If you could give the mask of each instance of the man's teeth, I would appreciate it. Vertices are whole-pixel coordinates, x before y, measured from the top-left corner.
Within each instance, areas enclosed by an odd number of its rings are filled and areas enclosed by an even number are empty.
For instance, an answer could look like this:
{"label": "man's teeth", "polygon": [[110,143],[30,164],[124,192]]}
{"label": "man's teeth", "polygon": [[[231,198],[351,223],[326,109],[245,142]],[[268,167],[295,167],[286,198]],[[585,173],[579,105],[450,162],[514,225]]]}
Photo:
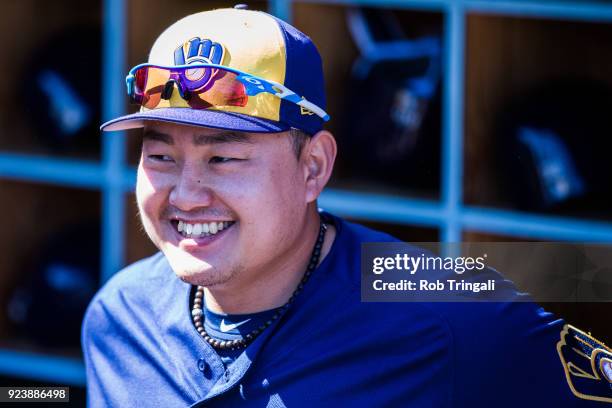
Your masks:
{"label": "man's teeth", "polygon": [[224,229],[228,228],[232,223],[227,221],[221,222],[199,223],[190,224],[179,220],[177,229],[184,236],[196,237],[213,235]]}

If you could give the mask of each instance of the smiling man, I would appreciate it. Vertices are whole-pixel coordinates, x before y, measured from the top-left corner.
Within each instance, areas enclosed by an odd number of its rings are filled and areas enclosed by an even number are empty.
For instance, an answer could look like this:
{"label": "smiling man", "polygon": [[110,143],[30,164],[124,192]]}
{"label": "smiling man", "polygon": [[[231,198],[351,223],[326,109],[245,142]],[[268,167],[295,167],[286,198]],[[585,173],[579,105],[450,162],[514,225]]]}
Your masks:
{"label": "smiling man", "polygon": [[[322,126],[327,119],[321,59],[311,40],[295,28],[263,12],[240,8],[197,13],[178,21],[162,33],[153,46],[148,63],[133,67],[126,79],[129,96],[142,110],[103,124],[103,131],[142,128],[142,152],[138,168],[136,195],[143,227],[160,252],[117,273],[92,300],[84,320],[82,340],[87,373],[88,404],[97,407],[265,406],[272,407],[398,406],[435,407],[573,406],[589,398],[577,399],[592,385],[608,393],[603,375],[585,386],[586,373],[572,377],[567,360],[586,368],[584,358],[597,353],[577,354],[576,341],[587,338],[529,301],[497,303],[362,303],[360,297],[361,244],[365,242],[396,242],[395,238],[340,219],[317,209],[317,199],[330,177],[336,155],[336,142]],[[518,299],[525,298],[493,272],[489,274]],[[606,346],[592,342],[600,356]]]}
{"label": "smiling man", "polygon": [[[336,152],[334,138],[325,130],[308,139],[296,131],[259,134],[206,128],[153,121],[145,126],[137,185],[137,199],[145,230],[157,247],[165,254],[170,266],[183,281],[203,286],[208,308],[227,313],[254,312],[271,309],[286,302],[288,294],[297,286],[308,264],[319,229],[319,217],[316,206],[316,199],[329,178]],[[334,230],[331,226],[322,255],[326,253],[333,238]]]}

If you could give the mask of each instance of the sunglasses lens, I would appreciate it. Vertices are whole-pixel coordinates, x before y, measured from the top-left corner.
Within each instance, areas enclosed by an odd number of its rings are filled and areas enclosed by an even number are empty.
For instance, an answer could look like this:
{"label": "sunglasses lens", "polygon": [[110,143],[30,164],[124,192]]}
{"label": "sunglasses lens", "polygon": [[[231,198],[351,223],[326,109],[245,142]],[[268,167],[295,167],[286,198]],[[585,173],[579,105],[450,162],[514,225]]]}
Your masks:
{"label": "sunglasses lens", "polygon": [[149,109],[155,108],[159,103],[161,99],[161,95],[165,85],[170,78],[170,71],[161,68],[151,67],[144,67],[139,69],[135,73],[135,99],[140,99],[140,104]]}
{"label": "sunglasses lens", "polygon": [[237,74],[217,68],[203,67],[187,69],[176,70],[182,86],[189,91],[190,97],[188,100],[190,106],[197,109],[203,109],[211,107],[238,106],[245,106],[248,100],[244,87],[237,79]]}
{"label": "sunglasses lens", "polygon": [[149,109],[153,109],[160,104],[165,86],[170,79],[174,79],[181,88],[180,92],[184,97],[191,108],[198,109],[205,109],[213,107],[236,106],[242,107],[246,105],[248,100],[244,85],[237,80],[237,75],[231,72],[216,68],[203,67],[187,68],[172,68],[142,67],[135,71],[135,89],[133,97],[135,102]]}

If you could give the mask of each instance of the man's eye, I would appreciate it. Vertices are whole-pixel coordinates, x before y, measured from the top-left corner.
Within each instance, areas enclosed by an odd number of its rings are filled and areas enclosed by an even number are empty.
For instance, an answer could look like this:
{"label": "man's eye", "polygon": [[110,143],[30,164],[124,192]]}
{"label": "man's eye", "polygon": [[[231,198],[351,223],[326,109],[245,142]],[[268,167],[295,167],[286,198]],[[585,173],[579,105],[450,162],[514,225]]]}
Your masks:
{"label": "man's eye", "polygon": [[233,161],[238,161],[239,159],[227,157],[215,156],[211,158],[209,162],[212,163],[225,163]]}
{"label": "man's eye", "polygon": [[173,160],[171,156],[165,155],[149,155],[149,158],[155,161],[166,162],[172,162]]}

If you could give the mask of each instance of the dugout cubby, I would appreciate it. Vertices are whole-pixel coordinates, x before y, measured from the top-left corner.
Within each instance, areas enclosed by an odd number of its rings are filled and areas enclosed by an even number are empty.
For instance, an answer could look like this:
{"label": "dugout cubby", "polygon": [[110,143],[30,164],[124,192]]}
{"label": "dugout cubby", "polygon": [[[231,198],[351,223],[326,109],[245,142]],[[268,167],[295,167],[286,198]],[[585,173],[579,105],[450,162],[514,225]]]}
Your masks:
{"label": "dugout cubby", "polygon": [[608,24],[510,17],[475,13],[468,16],[466,26],[466,83],[464,160],[465,166],[464,188],[465,202],[470,205],[524,210],[537,213],[585,218],[610,219],[612,171],[608,165],[612,121],[609,114],[612,104],[612,26]]}
{"label": "dugout cubby", "polygon": [[58,157],[96,159],[100,157],[100,143],[97,132],[102,98],[100,94],[101,70],[102,0],[84,2],[76,0],[63,0],[48,2],[33,0],[4,2],[0,23],[0,37],[4,39],[0,63],[3,75],[3,85],[0,89],[0,151],[54,156]]}
{"label": "dugout cubby", "polygon": [[[96,187],[83,189],[81,182],[71,183],[68,179],[78,180],[81,174],[70,166],[74,163],[90,168],[101,158],[101,141],[98,130],[102,106],[101,80],[102,62],[103,0],[86,1],[64,0],[49,2],[37,0],[3,1],[3,12],[0,16],[0,36],[3,40],[3,51],[0,56],[3,81],[0,92],[0,209],[3,231],[0,235],[0,347],[0,384],[4,386],[25,384],[23,377],[46,379],[63,385],[80,359],[79,328],[84,307],[100,283],[100,242],[101,194]],[[73,387],[75,404],[83,400],[84,388]],[[74,376],[70,384],[77,385]],[[52,367],[46,374],[44,367]],[[66,360],[66,366],[57,363]]]}
{"label": "dugout cubby", "polygon": [[[0,344],[17,349],[52,350],[56,353],[79,356],[79,328],[84,308],[99,285],[100,244],[99,223],[101,211],[99,193],[94,191],[1,180],[0,185],[3,199],[0,203],[4,233],[0,235],[0,253],[4,255],[0,266]],[[71,334],[70,341],[64,341],[63,331]]]}
{"label": "dugout cubby", "polygon": [[[309,35],[317,46],[322,57],[327,90],[327,111],[333,119],[325,127],[335,135],[339,147],[331,187],[388,194],[436,199],[439,195],[440,159],[441,70],[435,65],[441,62],[442,14],[395,9],[361,8],[370,34],[366,36],[376,43],[378,51],[366,57],[361,50],[365,45],[354,33],[358,24],[353,22],[356,8],[348,6],[302,3],[293,4],[293,21],[296,27]],[[390,126],[384,125],[391,117],[419,116],[414,123],[415,129],[408,131],[409,125],[396,123]],[[431,96],[417,96],[413,86],[419,79],[431,86]],[[390,43],[409,44],[396,53],[387,51]],[[380,26],[385,23],[389,25],[389,30]],[[402,54],[407,49],[412,57]]]}

